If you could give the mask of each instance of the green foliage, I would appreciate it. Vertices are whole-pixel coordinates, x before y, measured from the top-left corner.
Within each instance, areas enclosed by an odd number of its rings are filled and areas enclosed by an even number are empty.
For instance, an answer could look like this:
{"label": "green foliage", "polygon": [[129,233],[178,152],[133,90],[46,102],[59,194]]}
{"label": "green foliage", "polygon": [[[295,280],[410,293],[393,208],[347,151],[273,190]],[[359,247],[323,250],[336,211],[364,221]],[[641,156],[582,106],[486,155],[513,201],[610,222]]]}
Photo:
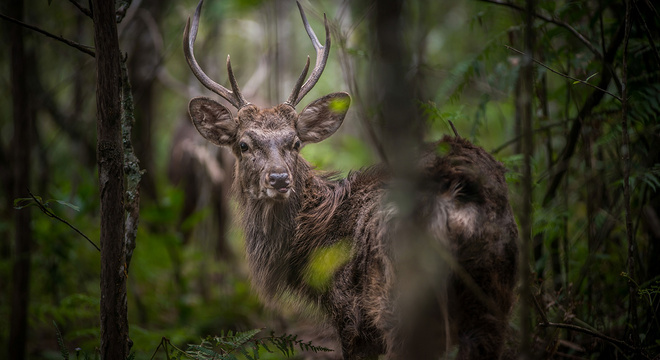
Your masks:
{"label": "green foliage", "polygon": [[60,350],[61,355],[63,360],[68,360],[69,358],[69,354],[68,350],[65,345],[64,342],[62,335],[55,321],[53,321],[53,325],[55,326],[58,345]]}
{"label": "green foliage", "polygon": [[35,198],[18,198],[14,200],[14,207],[16,210],[20,210],[26,207],[42,205],[47,208],[52,206],[49,204],[56,203],[65,206],[76,211],[80,211],[80,207],[63,200],[53,199],[49,199],[44,202],[42,196],[35,196]]}
{"label": "green foliage", "polygon": [[[198,360],[238,360],[240,355],[249,360],[256,360],[262,358],[260,354],[262,349],[269,353],[275,352],[269,348],[269,344],[278,349],[284,356],[289,357],[293,355],[297,349],[304,351],[310,351],[315,353],[333,351],[330,349],[314,345],[310,342],[305,342],[297,338],[297,335],[285,334],[276,336],[272,331],[269,336],[259,338],[255,337],[264,330],[262,329],[255,329],[242,332],[223,331],[220,336],[208,336],[202,340],[200,344],[190,344],[185,351],[171,345],[172,347],[172,355],[176,358],[183,357]],[[164,339],[167,343],[160,342],[167,352],[167,347],[168,340]]]}
{"label": "green foliage", "polygon": [[[658,259],[658,248],[651,215],[658,214],[660,171],[658,136],[660,132],[660,70],[657,64],[657,50],[658,18],[643,8],[648,2],[631,2],[642,9],[632,17],[627,83],[623,83],[621,42],[608,65],[588,49],[576,32],[602,52],[614,41],[624,19],[623,2],[539,0],[537,4],[535,59],[559,72],[596,86],[610,72],[617,75],[605,88],[620,97],[623,87],[629,91],[630,178],[635,272],[628,274],[628,250],[623,197],[622,103],[610,96],[602,96],[587,113],[584,107],[597,98],[593,88],[536,66],[534,94],[533,199],[521,199],[520,185],[523,157],[518,150],[520,131],[515,108],[516,84],[522,56],[506,47],[523,50],[523,13],[509,7],[483,2],[406,2],[402,13],[411,62],[408,75],[419,80],[418,107],[428,126],[423,139],[430,142],[452,132],[450,120],[461,135],[495,153],[506,167],[513,211],[517,213],[523,201],[533,202],[534,277],[540,308],[551,320],[573,323],[621,339],[629,339],[636,324],[641,345],[650,353],[660,346]],[[197,0],[181,2],[161,1],[155,10],[141,4],[144,14],[122,24],[122,48],[138,76],[132,79],[137,110],[133,141],[141,161],[150,168],[142,182],[140,224],[128,284],[130,330],[135,359],[148,359],[164,336],[176,344],[193,343],[202,335],[221,333],[189,349],[198,359],[215,355],[251,358],[290,354],[304,343],[290,336],[258,338],[260,333],[222,333],[222,329],[249,329],[272,320],[250,288],[243,259],[243,243],[232,206],[227,237],[232,257],[217,259],[218,219],[209,196],[211,185],[203,176],[197,177],[201,200],[184,220],[180,217],[192,196],[165,176],[174,153],[172,145],[181,123],[186,122],[186,106],[192,94],[210,95],[192,77],[180,50],[182,24],[197,4]],[[34,209],[40,204],[94,240],[99,236],[99,192],[95,153],[94,61],[55,41],[29,33],[25,46],[35,56],[30,62],[34,139],[31,184],[25,184],[44,197],[13,199],[10,191],[0,191],[0,239],[11,239],[20,229],[13,228],[12,213]],[[33,233],[28,347],[33,358],[97,359],[99,298],[98,277],[100,262],[97,250],[79,241],[71,230],[41,213],[33,212],[31,229]],[[311,48],[293,2],[272,3],[261,0],[206,1],[196,49],[201,66],[218,82],[227,85],[224,58],[230,52],[240,86],[244,84],[265,53],[268,77],[258,89],[253,99],[269,106],[281,101]],[[303,156],[321,171],[348,172],[374,163],[377,159],[362,126],[371,112],[357,112],[359,95],[370,91],[372,60],[366,6],[324,0],[304,3],[312,26],[322,32],[322,12],[327,14],[334,42],[327,68],[309,98],[350,88],[355,100],[340,131],[329,140],[303,148]],[[29,22],[84,44],[93,44],[92,32],[80,30],[91,23],[65,2],[48,0],[31,7]],[[629,356],[622,351],[584,334],[567,331],[548,332],[535,328],[537,344],[556,343],[562,356],[588,358]],[[4,167],[0,173],[3,189],[9,189],[13,150],[11,112],[11,85],[0,87],[0,154]],[[335,269],[351,255],[344,242],[314,254],[307,280],[323,288]],[[0,245],[0,279],[12,279],[13,245],[8,240]],[[0,318],[10,318],[10,281],[0,281]],[[639,324],[629,323],[630,283],[634,286]],[[551,181],[563,171],[556,193],[544,203]],[[0,349],[8,348],[9,328],[0,328]],[[9,69],[9,48],[0,53],[2,69]],[[156,57],[133,65],[130,61],[147,52]],[[54,320],[56,341],[43,342],[40,334],[51,334]],[[131,27],[144,19],[152,19],[147,30]],[[142,33],[155,42],[154,48],[145,49]],[[10,85],[10,73],[3,71],[0,80]],[[570,139],[572,127],[580,124],[576,139]],[[69,354],[64,340],[78,349]],[[151,83],[135,84],[146,74]],[[184,350],[171,353],[193,359]],[[343,83],[350,74],[354,86]],[[569,139],[577,144],[569,153]]]}

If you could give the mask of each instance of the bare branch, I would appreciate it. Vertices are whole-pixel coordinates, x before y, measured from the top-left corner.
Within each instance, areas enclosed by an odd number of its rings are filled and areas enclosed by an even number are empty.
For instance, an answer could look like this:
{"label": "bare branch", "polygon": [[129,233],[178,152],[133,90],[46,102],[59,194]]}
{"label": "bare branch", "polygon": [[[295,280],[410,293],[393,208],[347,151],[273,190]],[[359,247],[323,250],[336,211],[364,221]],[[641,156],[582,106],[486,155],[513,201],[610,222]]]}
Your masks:
{"label": "bare branch", "polygon": [[[589,83],[586,81],[569,76],[571,75],[564,74],[558,71],[553,69],[541,62],[537,60],[532,57],[532,61],[541,66],[558,75],[589,86],[605,93],[611,96],[620,101],[622,101],[622,99],[608,91],[599,87]],[[506,48],[524,56],[524,53],[512,47],[505,45]]]}
{"label": "bare branch", "polygon": [[[491,154],[495,154],[501,151],[505,148],[519,141],[522,137],[522,135],[518,135],[495,148],[490,151]],[[550,129],[567,123],[567,121],[557,121],[559,122],[554,122],[538,128],[534,129],[533,132],[536,133],[549,130]]]}
{"label": "bare branch", "polygon": [[80,44],[62,37],[61,36],[57,36],[49,32],[37,27],[23,22],[13,18],[0,13],[0,18],[1,18],[42,34],[53,39],[57,40],[77,49],[82,52],[87,54],[95,58],[94,48],[90,46]]}
{"label": "bare branch", "polygon": [[642,349],[637,348],[628,344],[624,341],[614,338],[586,328],[571,324],[547,322],[538,324],[538,326],[545,327],[554,327],[578,332],[592,336],[606,341],[614,345],[642,355],[645,359],[650,359],[650,357],[643,353]]}
{"label": "bare branch", "polygon": [[[534,12],[533,16],[542,20],[552,23],[561,27],[569,31],[578,39],[599,59],[603,59],[603,54],[582,34],[566,22],[540,14]],[[480,0],[480,1],[493,4],[505,6],[524,13],[526,9],[522,7],[515,4],[504,1],[496,0]]]}
{"label": "bare branch", "polygon": [[660,53],[657,48],[653,39],[654,37],[649,29],[644,17],[636,2],[633,3],[633,4],[639,16],[640,22],[647,38],[648,39],[652,49],[653,49],[656,61],[658,66],[660,66]]}
{"label": "bare branch", "polygon": [[86,16],[90,18],[92,18],[92,12],[88,9],[84,7],[76,1],[74,0],[69,0],[69,2],[73,4],[76,7]]}
{"label": "bare branch", "polygon": [[30,196],[34,201],[38,208],[45,214],[50,217],[60,221],[68,226],[82,236],[92,245],[100,252],[100,248],[88,237],[78,229],[65,220],[61,218],[55,214],[49,209],[38,199],[33,195],[29,189],[27,189]]}

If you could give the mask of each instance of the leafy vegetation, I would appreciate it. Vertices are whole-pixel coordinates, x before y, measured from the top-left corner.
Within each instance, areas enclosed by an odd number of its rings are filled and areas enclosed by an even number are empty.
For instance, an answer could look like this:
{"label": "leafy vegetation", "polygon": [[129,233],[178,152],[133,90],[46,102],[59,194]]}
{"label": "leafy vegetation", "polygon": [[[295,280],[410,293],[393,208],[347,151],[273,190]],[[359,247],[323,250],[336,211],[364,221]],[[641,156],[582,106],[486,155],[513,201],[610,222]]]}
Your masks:
{"label": "leafy vegetation", "polygon": [[[424,139],[431,141],[454,131],[490,151],[507,166],[512,205],[519,216],[524,202],[532,203],[532,232],[529,271],[532,298],[531,335],[535,358],[652,358],[660,353],[660,81],[660,17],[654,1],[537,1],[533,22],[534,36],[532,198],[522,197],[522,130],[516,103],[520,90],[525,3],[517,0],[407,1],[403,13],[409,69],[419,117],[425,121]],[[228,197],[232,166],[223,152],[211,147],[191,130],[186,111],[188,99],[208,92],[197,84],[185,63],[180,45],[183,26],[197,1],[142,0],[131,5],[119,26],[120,47],[126,55],[135,108],[132,146],[145,172],[140,185],[140,221],[127,284],[131,350],[136,359],[164,359],[171,355],[194,358],[304,356],[293,351],[339,349],[328,337],[316,342],[322,332],[287,308],[279,313],[265,309],[250,288],[242,252],[242,235],[233,221],[234,205]],[[14,136],[10,31],[1,31],[0,63],[0,240],[0,282],[0,319],[10,319],[18,244],[9,240],[24,232],[31,232],[26,348],[30,359],[73,358],[74,347],[81,358],[95,358],[100,336],[100,254],[78,232],[98,244],[100,211],[96,153],[95,60],[71,47],[27,29],[24,34],[31,141],[23,144]],[[224,56],[231,52],[233,68],[249,100],[264,106],[279,103],[287,96],[311,48],[292,1],[207,0],[196,48],[201,66],[218,81],[225,83]],[[352,94],[351,110],[339,133],[328,141],[303,148],[303,155],[321,170],[347,172],[379,161],[381,140],[373,114],[378,102],[371,100],[373,42],[364,21],[372,2],[302,1],[313,27],[321,34],[322,12],[327,13],[334,46],[324,74],[309,98],[344,89]],[[25,6],[23,21],[81,44],[92,45],[91,19],[72,2],[50,0]],[[328,249],[310,275],[320,285],[346,256],[340,249]],[[31,149],[29,182],[17,184],[13,175],[19,166],[13,154],[23,146]],[[314,346],[290,335],[261,337],[250,329],[263,327],[313,340]],[[21,345],[10,343],[10,322],[0,327],[0,349]],[[29,226],[17,228],[14,217],[34,208]],[[526,318],[517,307],[511,327],[515,332]],[[14,188],[29,189],[35,196],[15,195]],[[184,350],[175,349],[203,338],[202,342]],[[266,77],[251,76],[255,69],[264,70]],[[0,13],[6,14],[10,4],[1,4]],[[167,340],[165,354],[156,351]]]}

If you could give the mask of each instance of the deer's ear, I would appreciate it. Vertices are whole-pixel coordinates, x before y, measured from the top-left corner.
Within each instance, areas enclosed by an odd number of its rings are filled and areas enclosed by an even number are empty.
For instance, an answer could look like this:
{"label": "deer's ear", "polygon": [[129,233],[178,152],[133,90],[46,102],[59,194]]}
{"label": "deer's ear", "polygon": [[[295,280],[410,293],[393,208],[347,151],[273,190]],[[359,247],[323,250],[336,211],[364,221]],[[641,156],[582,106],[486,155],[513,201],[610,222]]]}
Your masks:
{"label": "deer's ear", "polygon": [[299,138],[305,143],[314,143],[322,141],[332,135],[341,125],[350,105],[350,96],[344,92],[338,92],[327,95],[312,102],[300,113],[296,126]]}
{"label": "deer's ear", "polygon": [[209,141],[219,146],[229,146],[235,141],[238,125],[233,119],[231,112],[224,106],[209,98],[203,97],[198,97],[191,100],[189,104],[189,114],[194,125],[201,135]]}

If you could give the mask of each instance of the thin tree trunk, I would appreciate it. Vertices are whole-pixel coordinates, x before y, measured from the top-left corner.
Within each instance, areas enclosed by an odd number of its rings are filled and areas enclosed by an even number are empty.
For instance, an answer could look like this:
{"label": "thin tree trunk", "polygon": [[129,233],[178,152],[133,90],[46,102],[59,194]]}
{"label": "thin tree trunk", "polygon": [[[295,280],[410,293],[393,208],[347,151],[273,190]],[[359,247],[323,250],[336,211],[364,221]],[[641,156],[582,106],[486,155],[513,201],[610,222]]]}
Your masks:
{"label": "thin tree trunk", "polygon": [[529,270],[530,258],[530,243],[532,239],[532,186],[531,159],[533,155],[532,108],[533,81],[534,77],[532,57],[534,50],[533,17],[535,0],[526,0],[525,32],[524,37],[525,51],[520,72],[520,92],[517,101],[517,110],[520,114],[522,134],[522,142],[521,147],[524,158],[522,173],[522,201],[519,221],[521,229],[520,235],[521,241],[520,273],[522,278],[521,294],[521,312],[520,317],[521,321],[520,332],[521,338],[520,359],[531,359],[531,323],[532,319],[531,308],[531,282]]}
{"label": "thin tree trunk", "polygon": [[127,358],[129,348],[126,289],[126,246],[124,240],[124,183],[123,154],[121,131],[121,80],[120,55],[115,16],[114,1],[93,0],[94,35],[97,65],[97,159],[99,167],[99,181],[101,200],[100,208],[101,220],[100,233],[101,255],[101,277],[100,281],[101,291],[100,316],[101,326],[101,358],[107,360],[122,360]]}
{"label": "thin tree trunk", "polygon": [[[13,144],[13,169],[14,175],[13,198],[25,198],[29,197],[27,190],[30,180],[31,126],[30,112],[27,100],[27,89],[23,30],[19,25],[11,24],[11,73],[14,133]],[[29,304],[30,267],[32,235],[31,230],[31,214],[30,207],[14,212],[15,240],[15,253],[12,274],[12,291],[8,359],[22,360],[26,358],[27,340],[27,312]],[[10,15],[16,19],[23,19],[23,0],[11,1]]]}
{"label": "thin tree trunk", "polygon": [[622,132],[623,136],[622,157],[624,173],[623,184],[626,235],[628,248],[628,254],[627,267],[629,283],[629,300],[627,337],[631,344],[637,348],[640,342],[638,330],[639,326],[637,312],[637,288],[636,283],[635,260],[637,251],[635,242],[634,231],[632,224],[631,207],[630,177],[631,171],[629,127],[628,118],[628,81],[627,77],[628,67],[628,47],[631,25],[631,0],[627,0],[626,3],[623,60],[622,63],[622,80],[623,84],[622,105]]}

